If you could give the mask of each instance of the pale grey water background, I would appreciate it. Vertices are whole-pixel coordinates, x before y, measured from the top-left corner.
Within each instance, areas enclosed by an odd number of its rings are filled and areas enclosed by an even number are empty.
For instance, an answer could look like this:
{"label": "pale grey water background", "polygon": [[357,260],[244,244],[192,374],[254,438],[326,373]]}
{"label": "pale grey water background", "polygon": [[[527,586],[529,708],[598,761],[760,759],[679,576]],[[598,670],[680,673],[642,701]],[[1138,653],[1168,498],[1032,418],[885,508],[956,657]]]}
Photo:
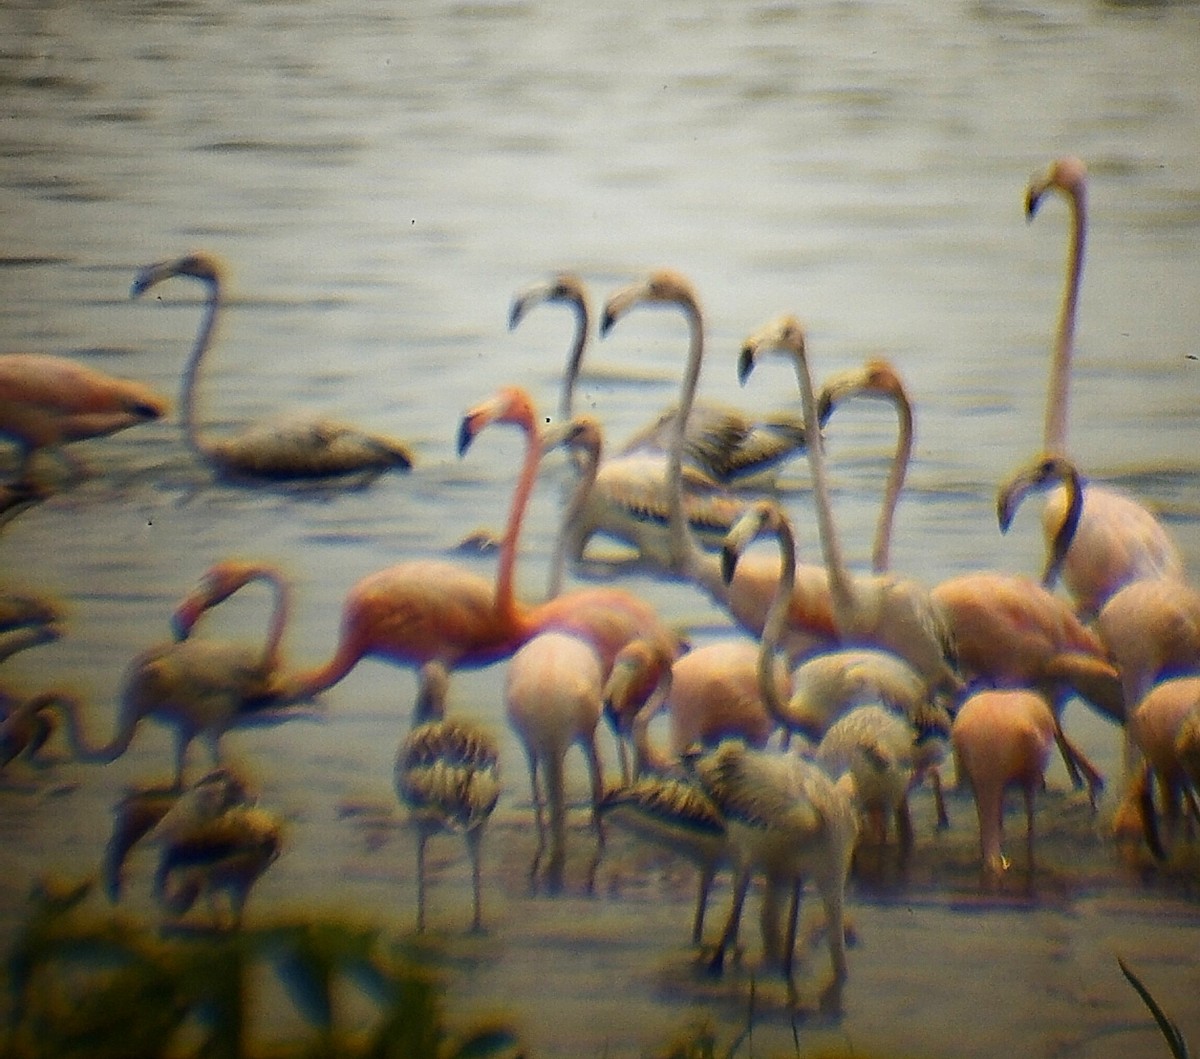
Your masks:
{"label": "pale grey water background", "polygon": [[[732,362],[740,337],[781,310],[803,315],[821,375],[882,353],[895,361],[917,400],[918,444],[893,551],[894,566],[928,582],[979,567],[1035,570],[1040,552],[1031,511],[1009,539],[995,530],[994,485],[1039,439],[1047,358],[1061,287],[1068,211],[1056,198],[1029,227],[1021,217],[1024,182],[1059,153],[1076,152],[1090,163],[1092,220],[1071,419],[1071,448],[1090,474],[1119,481],[1165,513],[1194,570],[1200,566],[1196,400],[1200,345],[1200,7],[1089,2],[660,3],[191,3],[7,4],[0,13],[0,76],[4,89],[0,349],[65,353],[174,392],[199,316],[198,289],[181,279],[136,304],[127,295],[137,266],[201,247],[230,264],[229,304],[209,363],[202,407],[216,428],[295,406],[324,410],[413,441],[420,466],[363,491],[314,495],[215,486],[184,448],[174,420],[77,447],[96,477],[13,521],[0,540],[7,583],[60,597],[70,610],[69,635],[7,664],[11,683],[73,685],[93,703],[93,729],[107,732],[124,664],[165,635],[169,611],[210,562],[230,553],[279,561],[296,582],[288,657],[309,664],[333,650],[341,597],[357,577],[400,559],[443,552],[471,528],[501,522],[520,442],[495,430],[460,463],[451,447],[460,412],[504,383],[522,383],[552,412],[571,318],[543,307],[512,335],[504,326],[512,291],[565,266],[580,270],[600,298],[650,267],[672,265],[693,277],[707,309],[710,341],[702,391],[763,409],[791,402],[794,383],[781,363],[738,392]],[[1160,1045],[1110,959],[1117,946],[1141,966],[1200,1045],[1200,915],[1177,895],[1120,891],[1097,906],[1081,900],[1021,914],[862,904],[845,1021],[829,1040],[929,1054],[1000,1054],[1020,1040],[1032,1055],[1123,1055]],[[461,978],[462,991],[519,1011],[537,1055],[637,1055],[697,1012],[737,1025],[736,1005],[646,987],[664,958],[680,960],[690,881],[664,924],[656,903],[493,896],[494,950]],[[251,901],[259,913],[294,901],[390,909],[401,928],[411,917],[410,841],[401,837],[373,858],[336,809],[343,798],[389,799],[393,750],[407,724],[412,674],[368,661],[329,694],[329,722],[228,738],[294,823],[291,848]],[[3,803],[6,933],[30,879],[46,871],[85,872],[98,855],[116,792],[165,770],[168,739],[147,727],[123,761],[104,769],[62,767],[69,794],[19,793]],[[593,349],[592,363],[661,381],[588,380],[582,392],[618,439],[673,397],[685,337],[675,315],[644,313]],[[854,557],[865,558],[893,419],[884,408],[846,410],[830,433],[840,524]],[[559,490],[543,489],[528,518],[521,581],[530,596],[541,592]],[[718,630],[723,620],[693,589],[634,580],[673,619]],[[456,681],[455,702],[501,728],[500,666]],[[1013,979],[988,972],[991,948],[1023,935],[1054,950]],[[1074,707],[1067,722],[1110,774],[1119,771],[1116,733]],[[213,630],[258,636],[265,598],[249,591],[213,616]],[[452,934],[465,910],[461,854],[449,850],[439,918]],[[505,732],[506,802],[518,810],[528,797],[522,760]],[[804,494],[791,491],[806,553],[816,554]],[[545,978],[557,982],[562,1012],[538,1010]],[[787,1047],[791,1033],[776,1025],[755,1048]],[[948,940],[977,933],[980,949],[947,954]],[[803,485],[806,468],[796,463],[784,485]],[[974,828],[965,803],[955,824]]]}

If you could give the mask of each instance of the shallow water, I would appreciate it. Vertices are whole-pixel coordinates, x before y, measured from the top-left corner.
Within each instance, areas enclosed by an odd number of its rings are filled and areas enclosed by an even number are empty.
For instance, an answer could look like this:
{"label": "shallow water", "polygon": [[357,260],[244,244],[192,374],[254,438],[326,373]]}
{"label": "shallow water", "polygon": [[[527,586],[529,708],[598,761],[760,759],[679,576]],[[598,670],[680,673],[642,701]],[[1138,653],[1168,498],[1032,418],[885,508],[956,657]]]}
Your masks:
{"label": "shallow water", "polygon": [[[928,582],[982,566],[1034,571],[1040,553],[1032,511],[1002,538],[991,514],[996,481],[1036,446],[1065,248],[1066,208],[1054,199],[1026,226],[1021,201],[1026,178],[1060,152],[1078,152],[1091,166],[1091,225],[1071,415],[1071,447],[1090,475],[1117,481],[1163,512],[1193,568],[1200,564],[1195,455],[1200,211],[1200,7],[1186,3],[619,3],[576,11],[546,3],[191,3],[8,4],[0,13],[5,111],[0,347],[69,354],[173,393],[199,318],[198,292],[179,279],[134,303],[127,296],[136,267],[198,247],[218,252],[230,265],[229,299],[203,384],[203,413],[214,430],[289,408],[319,409],[411,441],[420,466],[357,491],[254,490],[216,484],[185,448],[173,419],[75,448],[93,476],[3,527],[5,581],[62,599],[69,611],[69,635],[6,664],[15,686],[70,685],[91,701],[94,731],[108,730],[124,665],[166,634],[171,607],[213,560],[232,553],[278,561],[295,581],[288,656],[306,664],[331,652],[342,595],[359,576],[401,559],[445,552],[470,528],[500,525],[520,444],[500,430],[458,461],[452,443],[461,411],[505,383],[522,383],[551,412],[571,320],[548,306],[508,333],[507,306],[514,290],[565,266],[581,271],[598,299],[647,268],[670,264],[693,277],[706,307],[710,346],[701,391],[753,408],[788,406],[795,386],[781,362],[738,391],[732,361],[742,335],[782,310],[802,315],[820,375],[882,353],[895,361],[917,400],[917,452],[897,524],[893,566]],[[958,902],[971,883],[859,893],[846,1018],[829,1039],[923,1054],[999,1054],[1023,1038],[1038,1055],[1115,1055],[1158,1044],[1110,956],[1124,951],[1196,1041],[1199,917],[1187,897],[1115,874],[1101,828],[1097,868],[1074,887],[1041,879],[1033,902],[1001,910]],[[668,908],[637,893],[655,883],[614,856],[597,898],[527,896],[519,863],[531,849],[522,756],[502,725],[499,666],[455,680],[455,707],[492,721],[505,740],[505,815],[490,861],[493,933],[459,978],[457,995],[518,1011],[538,1055],[636,1055],[694,1017],[710,1014],[731,1038],[744,1015],[745,981],[718,997],[682,972],[691,878],[672,878]],[[338,810],[346,800],[390,803],[392,753],[407,723],[413,676],[368,661],[328,695],[328,722],[232,735],[227,742],[292,821],[289,850],[252,898],[251,911],[351,899],[407,926],[412,903],[410,844],[401,837],[374,854]],[[45,872],[83,873],[96,861],[117,791],[165,771],[169,741],[148,728],[121,761],[103,769],[62,766],[0,800],[10,874],[1,911],[10,931],[28,880]],[[684,331],[672,314],[642,313],[596,347],[581,395],[619,439],[673,397]],[[865,560],[894,421],[886,408],[847,408],[829,434],[840,527],[855,560]],[[627,581],[703,639],[723,630],[723,617],[694,590],[633,575]],[[543,586],[559,491],[543,488],[528,517],[520,583],[531,596]],[[1109,726],[1073,706],[1066,723],[1106,773],[1119,774],[1119,741]],[[266,598],[248,591],[205,621],[214,632],[255,638],[264,629]],[[435,920],[452,935],[467,913],[464,862],[448,849]],[[807,555],[817,548],[799,462],[782,477]],[[768,1018],[754,1050],[791,1047],[791,1028]],[[970,847],[970,807],[954,813]]]}

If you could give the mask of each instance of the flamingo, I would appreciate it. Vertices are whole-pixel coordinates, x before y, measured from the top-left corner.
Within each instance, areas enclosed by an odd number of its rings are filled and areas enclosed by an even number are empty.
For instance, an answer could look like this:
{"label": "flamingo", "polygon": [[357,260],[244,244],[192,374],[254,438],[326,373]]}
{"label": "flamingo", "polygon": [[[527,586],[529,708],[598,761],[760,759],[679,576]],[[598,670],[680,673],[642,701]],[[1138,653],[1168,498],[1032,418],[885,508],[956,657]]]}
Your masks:
{"label": "flamingo", "polygon": [[4,693],[0,693],[0,704],[4,711],[0,718],[0,771],[17,758],[35,761],[39,752],[56,729],[56,714],[66,708],[66,702],[75,701],[65,693],[58,691],[47,691],[22,700],[15,700]]}
{"label": "flamingo", "polygon": [[[679,405],[682,414],[676,419],[669,455],[668,484],[668,542],[661,566],[667,573],[688,578],[704,590],[714,601],[728,610],[742,628],[757,637],[761,632],[779,577],[779,566],[772,557],[746,556],[731,583],[724,580],[719,557],[701,549],[692,538],[685,515],[685,498],[682,481],[685,429],[694,400],[704,353],[703,320],[698,297],[691,283],[678,272],[663,268],[613,294],[607,302],[601,324],[601,335],[608,333],[617,321],[639,305],[676,307],[683,313],[689,329],[688,357],[682,377]],[[783,648],[793,660],[838,645],[825,569],[806,564],[798,571],[797,586],[790,608]],[[801,330],[796,341],[804,340]]]}
{"label": "flamingo", "polygon": [[[762,423],[755,423],[733,407],[703,402],[691,408],[685,443],[688,461],[708,478],[724,484],[768,472],[806,444],[804,423],[793,415],[779,414]],[[560,273],[550,280],[530,286],[516,294],[510,312],[510,328],[515,328],[532,307],[545,302],[566,304],[576,312],[576,330],[569,354],[560,400],[560,415],[565,419],[573,415],[573,399],[588,339],[591,315],[587,290],[581,278],[573,273]],[[619,450],[619,457],[631,457],[640,452],[664,457],[679,408],[668,409],[628,440]],[[610,502],[619,503],[619,495]]]}
{"label": "flamingo", "polygon": [[222,268],[214,256],[198,251],[174,260],[152,264],[139,271],[132,286],[132,297],[138,297],[156,285],[176,276],[190,277],[206,285],[208,292],[204,316],[184,373],[181,407],[186,440],[198,457],[218,473],[232,479],[259,480],[317,479],[353,475],[370,478],[391,469],[409,470],[413,457],[404,445],[388,437],[363,433],[355,428],[329,420],[282,420],[264,423],[223,438],[212,438],[203,432],[197,420],[195,392],[201,361],[209,347],[221,302]]}
{"label": "flamingo", "polygon": [[842,372],[826,380],[818,400],[818,414],[823,425],[837,406],[848,399],[859,396],[887,401],[896,408],[898,422],[897,443],[886,486],[872,552],[872,571],[879,575],[889,570],[891,529],[896,509],[906,476],[914,441],[914,414],[908,391],[894,366],[883,358],[871,358],[863,366]]}
{"label": "flamingo", "polygon": [[597,832],[597,853],[592,868],[592,875],[605,842],[598,807],[604,788],[595,732],[601,717],[605,674],[594,646],[582,637],[552,630],[533,637],[515,652],[508,666],[504,694],[508,721],[522,742],[527,758],[538,843],[530,874],[535,874],[546,846],[545,808],[548,804],[551,841],[546,877],[550,891],[561,890],[566,851],[566,814],[564,758],[571,745],[579,744],[586,758],[592,789],[593,824]]}
{"label": "flamingo", "polygon": [[959,662],[964,676],[976,686],[1016,690],[1025,689],[1048,695],[1056,718],[1056,740],[1073,782],[1078,788],[1086,780],[1092,805],[1104,781],[1095,766],[1065,737],[1059,718],[1071,693],[1077,694],[1107,718],[1123,724],[1125,699],[1121,686],[1121,674],[1097,634],[1085,626],[1067,603],[1030,578],[1006,573],[985,571],[960,575],[940,582],[931,592],[953,627]]}
{"label": "flamingo", "polygon": [[463,834],[472,866],[473,898],[472,932],[482,930],[481,870],[480,855],[484,827],[498,801],[500,791],[497,743],[490,733],[472,722],[443,716],[449,674],[438,668],[421,689],[413,716],[412,729],[399,748],[395,761],[394,778],[398,797],[408,808],[417,830],[417,932],[425,929],[426,883],[426,847],[429,837],[443,831]]}
{"label": "flamingo", "polygon": [[226,766],[207,773],[186,790],[175,785],[142,787],[127,791],[113,809],[113,828],[106,846],[101,872],[109,902],[117,903],[123,889],[125,864],[132,849],[144,840],[153,841],[179,834],[214,819],[233,806],[254,804],[255,797],[245,779]]}
{"label": "flamingo", "polygon": [[[579,561],[591,536],[599,532],[631,545],[644,560],[663,563],[664,535],[668,519],[662,496],[661,467],[651,460],[631,456],[615,460],[603,460],[603,429],[593,416],[576,416],[564,426],[563,441],[578,457],[578,482],[566,507],[553,563],[549,593],[554,596],[560,590],[567,557]],[[689,528],[706,540],[719,541],[743,507],[725,495],[687,491],[682,501]]]}
{"label": "flamingo", "polygon": [[907,791],[928,772],[933,775],[939,827],[947,823],[937,766],[945,752],[939,741],[949,733],[950,717],[943,707],[933,704],[928,687],[904,661],[886,651],[840,650],[816,656],[797,668],[790,683],[804,682],[786,702],[779,689],[787,684],[776,663],[777,645],[787,617],[787,603],[792,594],[795,563],[795,541],[791,523],[774,501],[759,501],[752,506],[728,535],[722,555],[727,574],[732,577],[745,546],[766,528],[774,532],[780,544],[782,572],[757,654],[757,673],[760,695],[772,718],[787,732],[799,732],[817,744],[813,757],[834,776],[852,768],[865,752],[877,766],[858,777],[860,806],[882,817],[881,836],[886,837],[886,816],[895,814],[903,851],[911,845],[912,831],[907,805]]}
{"label": "flamingo", "polygon": [[[673,656],[652,641],[635,639],[617,654],[601,695],[604,714],[614,735],[623,786],[629,786],[634,778],[629,759],[629,745],[633,737],[635,721],[642,708],[659,710],[671,686]],[[638,773],[646,763],[639,763]]]}
{"label": "flamingo", "polygon": [[[1120,492],[1090,482],[1085,486],[1082,512],[1062,565],[1062,578],[1084,617],[1094,617],[1115,591],[1132,580],[1150,576],[1181,577],[1185,566],[1177,545],[1159,521],[1141,504]],[[1056,160],[1045,173],[1032,178],[1026,189],[1025,205],[1027,218],[1031,220],[1050,191],[1061,193],[1069,200],[1072,221],[1066,280],[1050,372],[1043,440],[1044,459],[1065,456],[1070,377],[1087,230],[1087,169],[1079,158],[1065,157]],[[1069,510],[1064,488],[1053,489],[1043,510],[1043,526],[1048,549],[1052,549]],[[1013,502],[1019,502],[1020,490],[1049,487],[1058,475],[1050,474],[1017,481]]]}
{"label": "flamingo", "polygon": [[34,456],[40,450],[58,447],[75,441],[108,435],[132,426],[161,418],[169,408],[168,402],[153,389],[140,382],[114,377],[66,358],[51,355],[18,353],[0,355],[0,433],[17,444],[22,455],[17,475],[18,487],[38,492],[31,475]]}
{"label": "flamingo", "polygon": [[514,424],[526,435],[525,453],[502,540],[494,586],[484,578],[457,565],[438,560],[418,560],[395,564],[364,578],[351,588],[343,605],[339,642],[328,662],[283,680],[286,699],[308,698],[338,683],[363,657],[376,656],[395,664],[421,667],[423,685],[435,670],[485,666],[507,657],[536,633],[553,629],[583,636],[596,648],[606,674],[620,649],[639,636],[655,639],[674,655],[680,649],[680,639],[642,598],[615,586],[578,589],[534,605],[517,600],[514,589],[515,563],[522,520],[536,477],[542,451],[536,410],[528,393],[517,387],[506,387],[465,414],[459,429],[459,452],[463,454],[481,430],[490,423]]}
{"label": "flamingo", "polygon": [[[1130,713],[1127,726],[1130,738],[1145,759],[1140,774],[1130,786],[1127,800],[1140,802],[1143,829],[1152,852],[1159,861],[1167,858],[1155,820],[1152,786],[1156,779],[1160,791],[1164,814],[1170,824],[1177,826],[1180,818],[1180,801],[1185,798],[1193,815],[1200,820],[1200,814],[1192,788],[1196,782],[1195,769],[1189,767],[1195,720],[1200,714],[1200,676],[1182,676],[1166,679],[1156,684]],[[1124,808],[1116,814],[1119,822],[1124,815]]]}
{"label": "flamingo", "polygon": [[[914,581],[885,573],[855,578],[846,566],[834,523],[821,439],[815,438],[807,449],[830,600],[839,641],[846,645],[871,646],[890,650],[909,663],[932,690],[956,691],[962,684],[953,666],[954,644],[944,613],[928,591]],[[815,422],[819,415],[801,324],[794,316],[786,315],[773,320],[749,336],[743,344],[738,372],[744,382],[763,353],[782,352],[792,357],[800,385],[805,416]],[[886,556],[887,540],[884,535],[881,550]]]}
{"label": "flamingo", "polygon": [[791,888],[792,900],[780,963],[792,1003],[796,997],[792,968],[803,879],[811,878],[824,904],[833,980],[822,992],[822,1008],[838,1008],[846,972],[844,916],[845,886],[858,833],[856,787],[854,772],[846,772],[835,781],[818,765],[796,755],[751,748],[736,740],[728,740],[693,763],[699,782],[725,819],[735,878],[733,899],[726,924],[709,965],[713,974],[722,971],[726,952],[734,940],[752,873],[759,871],[766,876],[768,890],[764,908],[764,942],[773,947],[773,932],[766,928],[773,912],[775,897],[784,886]]}
{"label": "flamingo", "polygon": [[642,776],[635,781],[607,791],[599,803],[598,810],[607,821],[634,834],[646,841],[681,856],[695,865],[698,872],[698,891],[692,926],[692,945],[700,945],[709,895],[717,872],[729,860],[725,822],[717,808],[696,783],[690,780],[663,776]]}
{"label": "flamingo", "polygon": [[[113,761],[128,749],[142,720],[153,717],[175,728],[175,787],[182,787],[188,747],[200,735],[207,741],[214,764],[220,763],[220,739],[227,729],[276,724],[292,719],[314,719],[313,710],[299,705],[305,697],[284,695],[278,671],[281,638],[286,625],[288,608],[287,584],[273,566],[231,561],[216,565],[180,605],[172,619],[178,640],[151,648],[137,656],[126,669],[116,733],[106,745],[94,747],[84,735],[78,709],[70,699],[62,702],[68,738],[76,758],[101,763]],[[252,581],[265,580],[274,588],[276,596],[269,634],[261,651],[240,643],[188,636],[200,612]]]}
{"label": "flamingo", "polygon": [[958,710],[950,733],[959,781],[967,783],[972,789],[978,815],[982,861],[985,872],[994,878],[1010,865],[1001,850],[1004,791],[1010,785],[1019,785],[1025,798],[1028,864],[1033,867],[1034,801],[1036,791],[1044,785],[1044,772],[1059,729],[1053,710],[1041,693],[1028,689],[985,689],[970,696]]}
{"label": "flamingo", "polygon": [[[160,902],[170,914],[180,918],[191,909],[201,892],[207,892],[211,901],[219,891],[227,893],[230,909],[228,927],[235,930],[241,927],[246,902],[252,887],[281,854],[284,840],[284,825],[276,814],[257,806],[234,805],[212,819],[181,829],[166,840],[156,879],[155,892]],[[222,925],[214,910],[214,925],[220,929]]]}

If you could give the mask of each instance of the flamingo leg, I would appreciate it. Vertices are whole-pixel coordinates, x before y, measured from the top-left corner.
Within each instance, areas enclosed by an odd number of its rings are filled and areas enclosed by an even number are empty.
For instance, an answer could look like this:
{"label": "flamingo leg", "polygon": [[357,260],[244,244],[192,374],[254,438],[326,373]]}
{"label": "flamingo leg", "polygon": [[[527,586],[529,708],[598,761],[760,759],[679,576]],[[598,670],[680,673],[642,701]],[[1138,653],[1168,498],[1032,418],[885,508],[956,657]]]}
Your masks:
{"label": "flamingo leg", "polygon": [[700,945],[703,933],[703,926],[709,894],[715,877],[716,871],[715,865],[704,865],[701,869],[699,875],[697,900],[694,914],[692,934],[692,945]]}
{"label": "flamingo leg", "polygon": [[597,839],[596,848],[593,859],[589,867],[587,888],[590,893],[594,888],[594,880],[605,849],[606,837],[603,823],[599,810],[604,791],[602,770],[594,733],[584,743],[584,749],[587,760],[590,778],[592,803],[591,820]]}
{"label": "flamingo leg", "polygon": [[426,878],[426,845],[428,837],[428,833],[423,824],[418,826],[417,843],[417,922],[416,929],[418,933],[422,933],[425,928]]}
{"label": "flamingo leg", "polygon": [[545,851],[546,842],[543,792],[539,778],[538,761],[536,753],[531,748],[527,748],[527,757],[531,788],[531,793],[537,838],[537,843],[533,859],[530,868],[530,879],[531,883],[539,868],[541,859]]}
{"label": "flamingo leg", "polygon": [[793,974],[795,946],[799,920],[799,912],[802,900],[803,886],[802,880],[796,879],[793,885],[789,909],[781,968],[788,990],[789,1004],[795,1006],[797,998]]}
{"label": "flamingo leg", "polygon": [[482,932],[482,904],[481,863],[482,827],[477,827],[466,831],[465,840],[471,863],[472,873],[473,899],[473,916],[471,930],[474,934]]}
{"label": "flamingo leg", "polygon": [[723,970],[726,951],[736,938],[745,899],[750,881],[750,872],[748,868],[739,868],[728,918],[717,947],[708,965],[709,972],[714,975],[720,975]]}

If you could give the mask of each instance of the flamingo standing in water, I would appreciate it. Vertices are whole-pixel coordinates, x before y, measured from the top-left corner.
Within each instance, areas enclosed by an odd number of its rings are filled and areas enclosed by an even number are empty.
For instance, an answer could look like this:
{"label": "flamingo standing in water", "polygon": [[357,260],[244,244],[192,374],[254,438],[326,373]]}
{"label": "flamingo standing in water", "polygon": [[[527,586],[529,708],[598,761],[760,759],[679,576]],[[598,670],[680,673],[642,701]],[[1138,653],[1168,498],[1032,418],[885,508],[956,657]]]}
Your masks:
{"label": "flamingo standing in water", "polygon": [[782,678],[775,658],[793,588],[795,541],[791,523],[774,501],[760,501],[753,505],[727,536],[722,556],[727,575],[731,577],[746,546],[763,530],[773,531],[779,541],[782,572],[761,641],[757,662],[759,692],[771,716],[787,732],[800,732],[817,745],[813,757],[834,776],[855,767],[864,752],[876,766],[858,776],[859,805],[877,818],[879,835],[886,837],[887,816],[896,815],[902,851],[911,847],[912,830],[907,801],[908,790],[926,774],[932,775],[939,826],[948,825],[937,766],[944,756],[944,739],[949,736],[950,718],[946,710],[933,702],[927,685],[911,667],[890,652],[843,649],[814,657],[797,668],[790,682],[800,685],[788,702],[779,691],[788,681]]}
{"label": "flamingo standing in water", "polygon": [[472,866],[473,902],[472,931],[482,930],[481,844],[485,825],[497,803],[500,791],[498,746],[493,736],[474,722],[445,717],[444,709],[448,678],[446,670],[435,670],[423,687],[413,714],[412,729],[400,746],[395,760],[394,779],[398,798],[407,806],[417,829],[417,931],[424,931],[426,899],[426,844],[432,835],[445,831],[463,834]]}
{"label": "flamingo standing in water", "polygon": [[[1088,482],[1084,489],[1083,507],[1061,564],[1062,579],[1085,618],[1093,618],[1116,591],[1131,581],[1149,577],[1181,578],[1185,567],[1177,545],[1159,521],[1142,504],[1120,492]],[[1046,173],[1033,177],[1026,190],[1026,215],[1032,220],[1049,191],[1065,194],[1071,207],[1072,227],[1066,281],[1050,373],[1043,440],[1043,454],[1028,468],[1023,468],[1004,486],[1005,506],[1010,515],[1029,490],[1048,488],[1064,480],[1064,468],[1056,460],[1066,455],[1070,375],[1087,230],[1087,170],[1080,158],[1066,157],[1056,160]],[[1051,553],[1069,515],[1068,491],[1061,486],[1052,490],[1043,512],[1043,529]],[[1045,575],[1052,580],[1057,570],[1051,559]]]}
{"label": "flamingo standing in water", "polygon": [[[179,607],[172,619],[178,640],[143,652],[128,666],[124,680],[116,735],[105,745],[96,747],[83,735],[79,712],[69,700],[63,703],[68,739],[77,758],[102,763],[113,761],[128,749],[142,720],[153,717],[175,728],[175,787],[182,787],[188,747],[198,735],[207,740],[214,763],[220,763],[220,738],[230,728],[270,725],[294,719],[313,719],[314,711],[298,704],[307,696],[285,696],[279,675],[280,643],[288,617],[288,588],[279,571],[268,565],[229,561],[216,565]],[[274,590],[276,599],[267,639],[261,651],[243,644],[188,636],[200,613],[256,579],[268,582]]]}
{"label": "flamingo standing in water", "polygon": [[411,453],[402,443],[380,435],[368,434],[335,421],[287,419],[257,425],[238,434],[216,439],[205,434],[197,420],[196,389],[201,361],[210,345],[221,301],[222,268],[214,256],[198,251],[175,260],[148,265],[137,274],[131,292],[135,298],[161,282],[179,276],[194,278],[208,287],[206,308],[197,337],[185,369],[181,405],[183,425],[188,444],[202,460],[226,477],[253,480],[319,479],[345,476],[372,477],[391,469],[408,470],[412,464]]}
{"label": "flamingo standing in water", "polygon": [[36,452],[80,440],[108,435],[138,424],[162,418],[170,404],[154,390],[140,382],[114,377],[63,357],[40,354],[0,354],[0,434],[18,444],[21,454],[16,483],[17,489],[37,491],[31,472]]}
{"label": "flamingo standing in water", "polygon": [[[731,406],[698,402],[690,411],[685,443],[687,460],[705,476],[723,484],[767,473],[806,444],[805,424],[794,415],[780,414],[758,424]],[[560,402],[560,415],[565,419],[573,416],[573,399],[588,341],[591,316],[586,288],[580,276],[563,272],[549,281],[532,285],[515,295],[510,314],[510,328],[514,328],[533,307],[544,302],[567,304],[575,311],[576,328],[564,376]],[[655,421],[642,428],[618,450],[619,459],[640,453],[665,457],[679,406],[664,411]],[[666,498],[659,471],[660,493]]]}
{"label": "flamingo standing in water", "polygon": [[[914,581],[888,574],[854,578],[846,565],[835,526],[821,440],[815,437],[807,449],[831,607],[839,640],[846,645],[870,646],[888,649],[909,663],[931,689],[954,691],[962,684],[953,666],[954,648],[946,617],[928,591]],[[782,352],[793,358],[801,390],[805,416],[816,422],[820,414],[806,353],[802,326],[795,317],[785,315],[765,325],[744,341],[738,372],[744,382],[763,353]],[[894,501],[885,506],[885,524],[889,524]],[[879,546],[884,556],[888,552],[886,535]]]}
{"label": "flamingo standing in water", "polygon": [[1025,798],[1028,864],[1033,867],[1034,803],[1036,791],[1044,785],[1044,771],[1060,729],[1051,706],[1040,692],[1027,689],[987,689],[973,694],[962,704],[954,720],[951,737],[959,782],[970,786],[976,803],[984,871],[990,876],[997,876],[1010,865],[1001,850],[1004,792],[1010,786],[1019,785]]}
{"label": "flamingo standing in water", "polygon": [[524,513],[535,482],[542,451],[537,414],[527,391],[507,386],[490,399],[469,411],[460,424],[459,453],[465,452],[479,432],[490,423],[509,423],[526,434],[525,453],[501,546],[494,584],[461,566],[436,559],[399,563],[364,578],[351,588],[344,603],[338,647],[326,663],[283,680],[287,698],[307,698],[338,683],[363,657],[376,656],[396,664],[421,667],[423,686],[433,670],[485,666],[507,657],[536,633],[553,629],[582,636],[595,647],[606,675],[619,651],[630,641],[646,636],[660,643],[674,656],[680,649],[679,637],[661,621],[654,608],[637,596],[613,585],[566,592],[539,604],[527,604],[517,599],[514,588],[517,547]]}
{"label": "flamingo standing in water", "polygon": [[1166,820],[1174,831],[1181,822],[1180,801],[1185,801],[1194,818],[1200,820],[1194,789],[1198,777],[1190,764],[1193,727],[1200,716],[1200,676],[1182,676],[1166,679],[1155,685],[1131,713],[1128,722],[1129,736],[1145,759],[1141,771],[1129,786],[1125,806],[1118,810],[1114,828],[1119,833],[1123,828],[1130,803],[1136,802],[1141,820],[1141,827],[1152,853],[1160,860],[1167,858],[1158,827],[1153,800],[1153,787],[1157,781]]}

